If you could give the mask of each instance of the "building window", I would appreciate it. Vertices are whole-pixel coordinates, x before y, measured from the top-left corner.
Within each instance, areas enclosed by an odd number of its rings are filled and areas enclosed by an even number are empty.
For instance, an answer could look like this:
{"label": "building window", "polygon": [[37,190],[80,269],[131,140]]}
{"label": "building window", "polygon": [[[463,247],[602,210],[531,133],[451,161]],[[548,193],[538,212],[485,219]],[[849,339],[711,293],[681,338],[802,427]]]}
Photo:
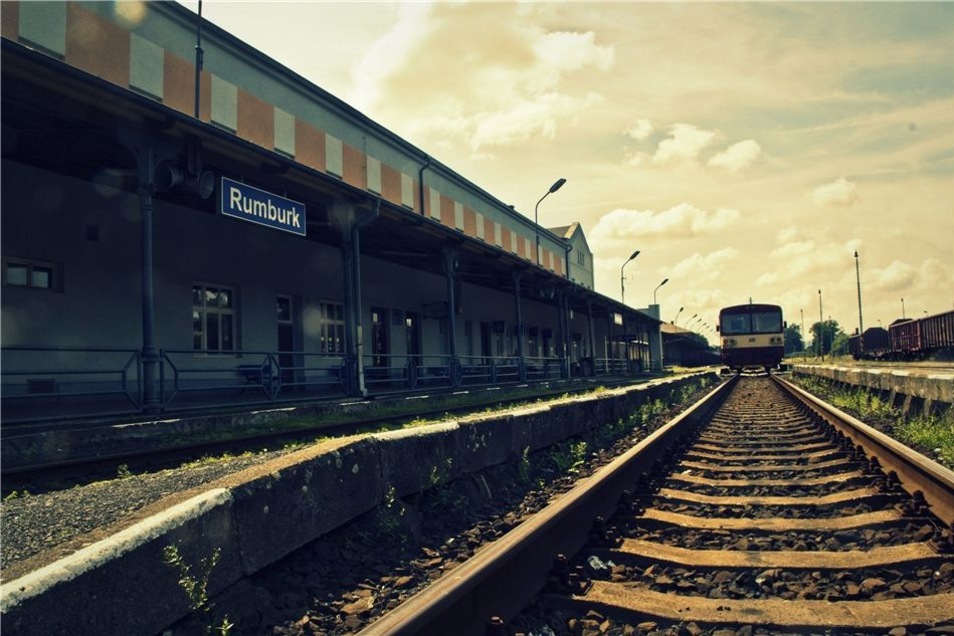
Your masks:
{"label": "building window", "polygon": [[585,267],[586,265],[586,256],[584,252],[580,251],[577,252],[577,257],[578,263],[581,267]]}
{"label": "building window", "polygon": [[59,288],[59,274],[55,265],[51,263],[21,259],[3,259],[3,283],[8,286],[54,290]]}
{"label": "building window", "polygon": [[230,352],[235,351],[235,294],[232,288],[214,284],[194,283],[192,295],[193,305],[192,313],[193,325],[193,347],[195,351]]}
{"label": "building window", "polygon": [[330,354],[344,354],[344,316],[343,305],[339,303],[321,302],[319,306],[320,317],[319,338],[320,352]]}

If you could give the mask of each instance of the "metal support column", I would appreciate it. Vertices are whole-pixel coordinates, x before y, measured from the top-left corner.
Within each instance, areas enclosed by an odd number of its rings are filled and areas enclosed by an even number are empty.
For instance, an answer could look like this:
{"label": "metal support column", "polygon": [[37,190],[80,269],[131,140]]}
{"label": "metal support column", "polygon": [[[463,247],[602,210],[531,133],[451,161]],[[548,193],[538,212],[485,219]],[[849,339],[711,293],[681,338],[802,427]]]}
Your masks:
{"label": "metal support column", "polygon": [[355,396],[359,394],[359,380],[357,346],[357,324],[360,320],[360,310],[356,311],[354,298],[355,286],[355,264],[353,244],[351,236],[351,223],[347,223],[342,230],[343,307],[344,319],[344,353],[343,384],[348,395]]}
{"label": "metal support column", "polygon": [[461,364],[457,355],[456,340],[456,303],[455,286],[456,272],[459,263],[457,251],[446,246],[443,251],[447,288],[447,305],[448,331],[447,338],[449,358],[448,371],[452,386],[457,387],[461,382]]}
{"label": "metal support column", "polygon": [[360,242],[360,230],[378,217],[380,209],[380,200],[375,198],[373,208],[364,218],[358,218],[358,209],[350,202],[335,202],[332,214],[338,218],[342,227],[342,249],[344,280],[345,347],[345,385],[349,395],[363,396],[367,393],[364,374],[361,285]]}
{"label": "metal support column", "polygon": [[569,378],[568,350],[567,343],[567,337],[566,304],[566,292],[561,289],[557,291],[556,304],[558,321],[561,368],[561,378],[565,379]]}
{"label": "metal support column", "polygon": [[522,275],[522,271],[513,271],[512,276],[514,283],[515,311],[516,316],[518,373],[519,382],[525,382],[527,378],[526,363],[524,345],[524,327],[522,318],[521,297],[521,288],[520,284]]}
{"label": "metal support column", "polygon": [[145,142],[138,145],[135,150],[138,173],[141,222],[141,284],[142,340],[141,356],[143,397],[142,409],[147,412],[158,412],[161,408],[158,382],[160,359],[155,343],[155,317],[153,235],[153,196],[155,192],[155,173],[157,162],[155,150],[151,143]]}
{"label": "metal support column", "polygon": [[590,362],[589,375],[595,374],[595,331],[593,322],[592,307],[592,301],[587,299],[587,312],[588,324],[589,344],[590,342],[589,350],[590,356],[589,354]]}

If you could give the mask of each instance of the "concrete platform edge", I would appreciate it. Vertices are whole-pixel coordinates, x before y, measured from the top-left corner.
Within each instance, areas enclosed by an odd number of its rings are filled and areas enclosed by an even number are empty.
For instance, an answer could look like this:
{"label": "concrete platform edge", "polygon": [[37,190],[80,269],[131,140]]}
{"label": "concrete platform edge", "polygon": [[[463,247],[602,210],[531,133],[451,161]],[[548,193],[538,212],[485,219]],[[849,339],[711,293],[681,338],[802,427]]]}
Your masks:
{"label": "concrete platform edge", "polygon": [[202,572],[202,561],[217,551],[219,559],[208,578],[210,597],[383,502],[388,490],[400,497],[499,463],[525,448],[540,449],[587,429],[614,421],[647,400],[662,399],[688,382],[712,373],[696,373],[510,411],[373,435],[334,446],[327,451],[303,453],[258,467],[249,479],[201,494],[40,570],[2,585],[2,627],[19,634],[86,633],[153,636],[189,613],[190,603],[179,582],[180,574],[165,561],[164,550],[173,545],[195,574]]}

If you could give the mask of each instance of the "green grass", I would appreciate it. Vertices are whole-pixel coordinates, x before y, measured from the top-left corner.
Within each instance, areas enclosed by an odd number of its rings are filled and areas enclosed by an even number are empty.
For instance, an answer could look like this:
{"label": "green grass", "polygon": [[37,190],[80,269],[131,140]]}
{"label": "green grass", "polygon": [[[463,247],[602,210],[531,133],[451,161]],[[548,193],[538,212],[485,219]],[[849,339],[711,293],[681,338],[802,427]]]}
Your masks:
{"label": "green grass", "polygon": [[835,407],[849,412],[862,421],[870,422],[875,420],[888,423],[891,427],[891,436],[900,442],[913,448],[929,456],[948,468],[954,468],[954,408],[948,408],[942,415],[907,415],[876,394],[864,389],[834,389],[828,380],[814,376],[799,376],[793,380],[806,391],[824,398]]}
{"label": "green grass", "polygon": [[904,443],[932,450],[938,462],[950,468],[954,468],[954,409],[948,409],[943,415],[921,416],[906,419],[895,426],[895,433],[898,439]]}

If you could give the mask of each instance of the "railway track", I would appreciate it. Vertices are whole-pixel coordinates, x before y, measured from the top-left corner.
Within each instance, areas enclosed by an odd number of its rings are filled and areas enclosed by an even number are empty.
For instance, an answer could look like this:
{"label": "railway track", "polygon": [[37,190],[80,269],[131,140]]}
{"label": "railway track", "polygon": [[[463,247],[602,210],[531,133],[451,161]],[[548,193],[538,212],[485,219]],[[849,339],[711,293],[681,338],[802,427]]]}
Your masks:
{"label": "railway track", "polygon": [[954,517],[954,474],[774,378],[737,377],[582,483],[547,509],[360,633],[365,636],[381,634],[680,634],[725,633],[874,634],[954,633],[954,551],[949,524]]}

